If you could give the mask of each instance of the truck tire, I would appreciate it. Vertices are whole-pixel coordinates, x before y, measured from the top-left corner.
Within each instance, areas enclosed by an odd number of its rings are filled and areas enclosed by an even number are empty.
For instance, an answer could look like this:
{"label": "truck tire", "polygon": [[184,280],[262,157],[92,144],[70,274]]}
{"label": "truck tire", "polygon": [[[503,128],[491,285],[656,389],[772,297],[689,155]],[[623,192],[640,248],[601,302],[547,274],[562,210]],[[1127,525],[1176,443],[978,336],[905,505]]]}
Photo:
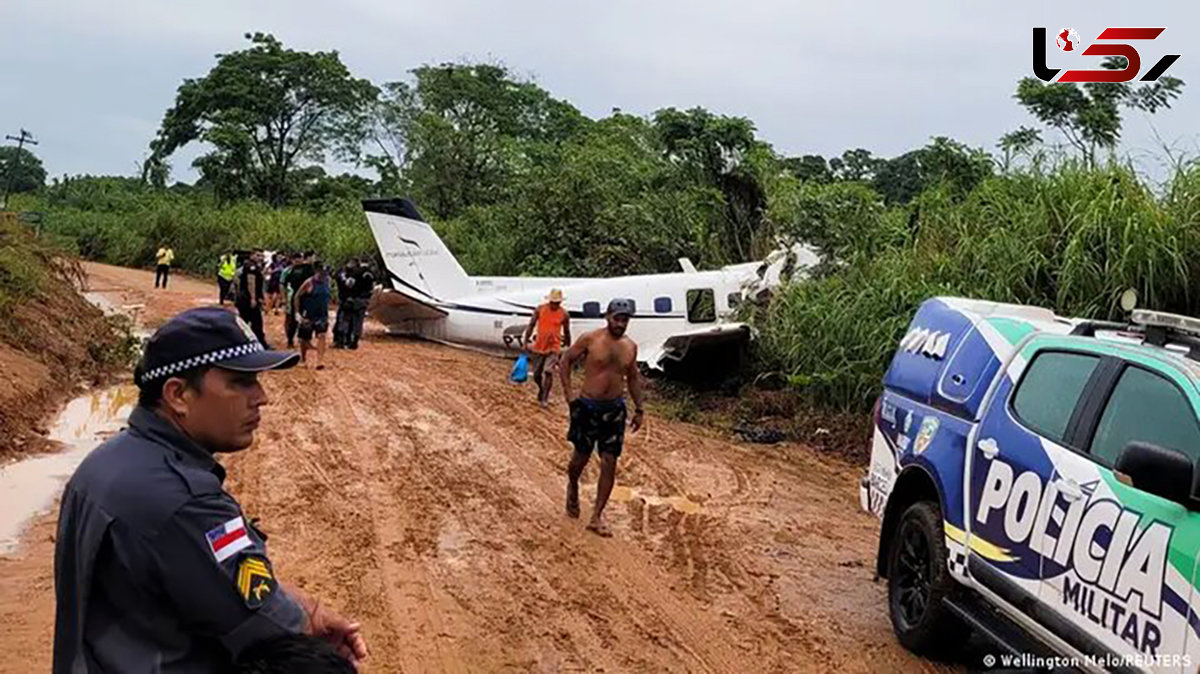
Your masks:
{"label": "truck tire", "polygon": [[950,575],[941,514],[937,504],[929,501],[920,501],[910,506],[901,517],[888,550],[888,597],[889,615],[896,635],[901,644],[914,653],[927,656],[945,656],[964,644],[969,632],[969,627],[951,613],[942,602],[943,598],[957,590],[958,584]]}

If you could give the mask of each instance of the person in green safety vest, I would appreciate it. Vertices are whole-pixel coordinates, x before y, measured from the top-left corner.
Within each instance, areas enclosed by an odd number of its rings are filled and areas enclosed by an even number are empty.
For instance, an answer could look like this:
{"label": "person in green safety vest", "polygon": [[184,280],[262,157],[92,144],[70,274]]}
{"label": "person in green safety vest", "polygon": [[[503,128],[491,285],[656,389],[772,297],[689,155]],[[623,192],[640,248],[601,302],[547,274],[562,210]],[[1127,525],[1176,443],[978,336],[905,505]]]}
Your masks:
{"label": "person in green safety vest", "polygon": [[236,256],[232,253],[226,253],[220,256],[218,268],[219,302],[223,305],[227,297],[231,297],[231,290],[236,271]]}

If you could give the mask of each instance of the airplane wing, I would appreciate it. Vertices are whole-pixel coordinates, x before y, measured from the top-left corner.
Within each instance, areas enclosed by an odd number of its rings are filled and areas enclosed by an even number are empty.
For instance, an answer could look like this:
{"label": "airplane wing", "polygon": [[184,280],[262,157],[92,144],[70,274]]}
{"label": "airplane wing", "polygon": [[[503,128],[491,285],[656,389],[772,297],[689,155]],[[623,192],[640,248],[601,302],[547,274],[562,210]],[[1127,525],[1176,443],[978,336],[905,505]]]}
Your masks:
{"label": "airplane wing", "polygon": [[436,320],[444,318],[448,315],[444,310],[420,301],[400,292],[388,289],[381,289],[374,294],[369,309],[372,316],[386,325],[395,325],[405,321],[421,321]]}
{"label": "airplane wing", "polygon": [[717,345],[747,340],[750,335],[750,327],[744,323],[724,323],[715,326],[707,327],[675,334],[656,346],[650,346],[640,355],[645,363],[655,368],[661,368],[663,363],[668,360],[677,361],[683,360],[693,347]]}

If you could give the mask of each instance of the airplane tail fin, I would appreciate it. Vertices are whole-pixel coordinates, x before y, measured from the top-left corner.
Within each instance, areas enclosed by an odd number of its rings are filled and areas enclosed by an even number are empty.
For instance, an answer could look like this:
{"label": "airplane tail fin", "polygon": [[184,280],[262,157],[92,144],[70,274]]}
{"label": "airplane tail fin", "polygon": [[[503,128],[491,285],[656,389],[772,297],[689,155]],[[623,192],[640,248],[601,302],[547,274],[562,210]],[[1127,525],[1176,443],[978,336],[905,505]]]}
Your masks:
{"label": "airplane tail fin", "polygon": [[422,219],[412,202],[406,199],[363,200],[363,208],[391,279],[397,290],[422,302],[429,303],[474,294],[474,284],[431,226]]}

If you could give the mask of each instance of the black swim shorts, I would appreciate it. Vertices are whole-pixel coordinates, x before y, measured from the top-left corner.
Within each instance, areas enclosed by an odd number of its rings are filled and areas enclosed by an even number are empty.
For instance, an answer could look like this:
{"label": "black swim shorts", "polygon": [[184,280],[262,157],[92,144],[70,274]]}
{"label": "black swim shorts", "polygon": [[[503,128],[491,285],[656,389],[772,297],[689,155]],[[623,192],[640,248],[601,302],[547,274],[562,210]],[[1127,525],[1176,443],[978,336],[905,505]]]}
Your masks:
{"label": "black swim shorts", "polygon": [[610,400],[595,400],[578,397],[570,406],[570,425],[567,438],[573,445],[576,451],[590,454],[594,449],[599,452],[618,456],[622,453],[627,415],[625,400],[621,398]]}
{"label": "black swim shorts", "polygon": [[299,325],[298,331],[298,335],[301,340],[306,341],[311,340],[314,334],[323,334],[327,332],[328,328],[328,320],[315,321],[307,319],[302,319]]}

